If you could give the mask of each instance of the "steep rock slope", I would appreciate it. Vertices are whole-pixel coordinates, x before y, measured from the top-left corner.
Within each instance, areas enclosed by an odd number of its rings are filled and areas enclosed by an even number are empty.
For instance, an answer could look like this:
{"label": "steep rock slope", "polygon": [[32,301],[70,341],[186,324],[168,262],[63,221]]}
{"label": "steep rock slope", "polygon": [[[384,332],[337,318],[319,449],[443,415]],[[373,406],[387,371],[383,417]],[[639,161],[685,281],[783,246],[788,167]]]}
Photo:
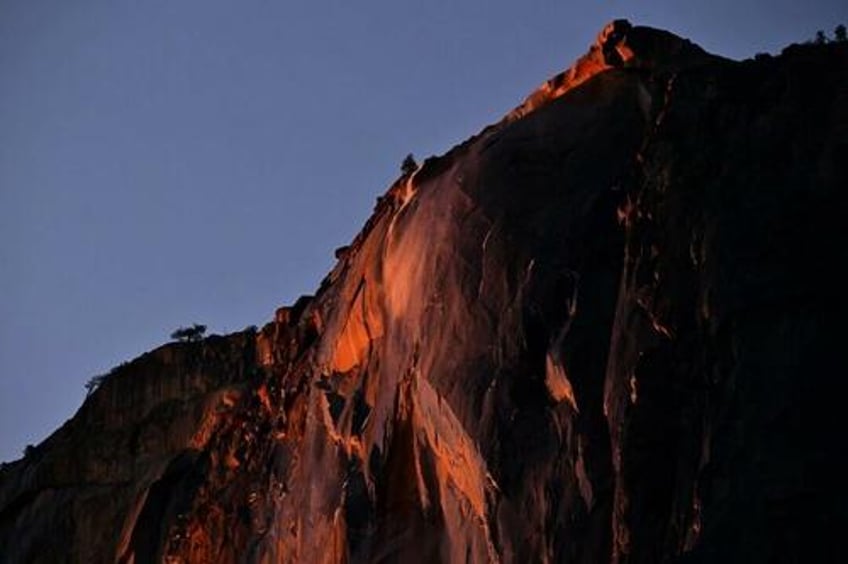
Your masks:
{"label": "steep rock slope", "polygon": [[604,29],[589,53],[563,74],[547,82],[501,122],[397,181],[379,201],[374,214],[313,297],[281,309],[261,331],[162,347],[117,370],[52,437],[0,473],[0,554],[8,562],[345,562],[787,562],[836,560],[848,502],[843,487],[839,339],[846,308],[840,275],[847,265],[843,224],[848,146],[848,48],[844,45],[791,47],[779,57],[740,62],[724,61],[669,33],[615,21]]}

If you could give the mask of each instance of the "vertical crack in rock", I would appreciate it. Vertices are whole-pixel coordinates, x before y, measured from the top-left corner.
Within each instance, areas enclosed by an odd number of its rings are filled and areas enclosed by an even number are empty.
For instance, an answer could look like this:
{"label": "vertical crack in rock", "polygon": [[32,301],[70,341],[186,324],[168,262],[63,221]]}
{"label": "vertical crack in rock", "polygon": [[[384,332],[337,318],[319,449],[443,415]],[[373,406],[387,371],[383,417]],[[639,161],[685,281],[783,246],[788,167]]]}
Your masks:
{"label": "vertical crack in rock", "polygon": [[794,45],[779,56],[733,63],[672,34],[617,20],[604,28],[587,54],[533,93],[503,120],[395,181],[315,293],[283,308],[261,329],[162,346],[114,370],[76,415],[24,458],[0,467],[0,553],[4,562],[532,562],[594,563],[825,562],[841,552],[841,525],[846,522],[838,340],[846,314],[839,273],[848,268],[842,215],[848,186],[848,45]]}

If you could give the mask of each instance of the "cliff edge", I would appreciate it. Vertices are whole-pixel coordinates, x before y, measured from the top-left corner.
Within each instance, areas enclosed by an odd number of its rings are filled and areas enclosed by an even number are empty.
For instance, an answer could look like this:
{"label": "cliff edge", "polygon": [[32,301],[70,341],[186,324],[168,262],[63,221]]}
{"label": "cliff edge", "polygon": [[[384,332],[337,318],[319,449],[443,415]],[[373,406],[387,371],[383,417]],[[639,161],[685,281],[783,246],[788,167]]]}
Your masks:
{"label": "cliff edge", "polygon": [[778,56],[736,62],[711,55],[681,37],[618,20],[605,28],[586,56],[545,84],[499,123],[397,180],[312,298],[304,297],[258,331],[165,345],[114,371],[66,424],[24,458],[0,469],[0,553],[2,562],[480,562],[663,563],[836,561],[848,512],[842,420],[841,336],[846,312],[841,272],[848,270],[844,215],[848,177],[848,45],[794,45]]}

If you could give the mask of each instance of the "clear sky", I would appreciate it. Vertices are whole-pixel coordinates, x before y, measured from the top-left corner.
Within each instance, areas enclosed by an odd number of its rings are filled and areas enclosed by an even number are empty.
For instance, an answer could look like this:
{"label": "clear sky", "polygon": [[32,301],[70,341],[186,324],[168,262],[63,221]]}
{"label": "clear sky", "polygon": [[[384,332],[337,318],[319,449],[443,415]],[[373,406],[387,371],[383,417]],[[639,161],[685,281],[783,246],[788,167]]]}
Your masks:
{"label": "clear sky", "polygon": [[674,31],[719,54],[739,59],[772,51],[848,21],[848,3],[843,0],[575,1],[427,0],[309,0],[0,0],[0,460],[18,459],[25,444],[40,442],[80,407],[87,379],[164,342],[176,326],[197,322],[220,334],[269,321],[275,308],[313,291],[333,263],[333,249],[352,240],[409,151],[421,158],[442,152],[500,118],[541,82],[583,54],[605,22],[618,17]]}

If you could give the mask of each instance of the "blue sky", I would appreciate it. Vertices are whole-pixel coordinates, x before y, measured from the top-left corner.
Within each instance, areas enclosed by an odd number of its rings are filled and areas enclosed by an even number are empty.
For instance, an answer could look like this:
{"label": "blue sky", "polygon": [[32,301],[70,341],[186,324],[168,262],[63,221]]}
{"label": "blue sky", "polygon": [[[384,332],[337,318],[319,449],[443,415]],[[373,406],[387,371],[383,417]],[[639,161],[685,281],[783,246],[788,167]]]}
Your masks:
{"label": "blue sky", "polygon": [[74,413],[83,400],[87,379],[164,342],[175,327],[199,321],[220,334],[269,321],[275,308],[313,291],[333,263],[333,249],[352,240],[409,151],[420,157],[442,153],[506,113],[541,82],[581,56],[605,22],[618,17],[674,31],[719,54],[738,59],[772,51],[848,21],[848,3],[833,0],[676,2],[672,1],[425,1],[119,0],[0,0],[0,461],[17,458],[26,444],[39,442]]}

